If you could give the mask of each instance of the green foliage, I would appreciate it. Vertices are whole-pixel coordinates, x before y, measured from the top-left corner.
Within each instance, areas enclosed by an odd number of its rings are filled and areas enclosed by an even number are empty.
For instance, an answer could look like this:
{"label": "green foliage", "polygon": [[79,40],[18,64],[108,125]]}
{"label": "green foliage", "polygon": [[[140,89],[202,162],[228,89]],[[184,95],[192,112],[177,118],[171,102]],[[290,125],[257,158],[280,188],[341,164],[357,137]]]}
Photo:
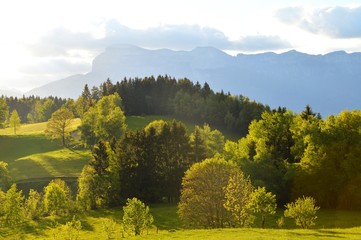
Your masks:
{"label": "green foliage", "polygon": [[84,210],[88,210],[93,209],[97,207],[103,206],[101,199],[97,199],[100,197],[99,196],[97,185],[99,185],[96,180],[95,176],[96,172],[93,167],[92,167],[88,164],[84,166],[82,171],[78,179],[78,193],[76,199],[77,205],[80,209]]}
{"label": "green foliage", "polygon": [[4,190],[4,191],[8,189],[11,179],[7,166],[8,166],[8,164],[2,161],[0,161],[0,189]]}
{"label": "green foliage", "polygon": [[202,128],[198,126],[195,127],[194,132],[191,136],[191,142],[195,149],[195,151],[199,151],[197,158],[203,157],[204,154],[204,158],[198,160],[204,160],[205,158],[209,158],[214,156],[217,154],[222,153],[224,146],[224,137],[222,133],[220,131],[216,130],[212,130],[210,126],[208,124],[204,124]]}
{"label": "green foliage", "polygon": [[225,146],[224,156],[227,160],[231,160],[237,163],[245,173],[250,176],[253,183],[257,186],[264,186],[276,194],[279,202],[286,202],[290,196],[290,189],[292,181],[292,164],[296,161],[291,151],[294,141],[292,137],[291,127],[293,122],[294,115],[290,111],[280,112],[263,112],[261,120],[253,121],[249,127],[249,132],[247,136],[241,139],[236,143],[228,141]]}
{"label": "green foliage", "polygon": [[106,236],[106,239],[109,240],[114,239],[114,237],[116,230],[116,223],[113,219],[109,218],[108,218],[104,220],[102,226],[103,226],[103,230]]}
{"label": "green foliage", "polygon": [[127,203],[126,204],[123,208],[123,225],[125,232],[136,235],[136,236],[141,234],[144,230],[148,230],[151,226],[153,222],[153,217],[149,212],[149,207],[147,206],[142,202],[136,198],[131,198],[133,199],[127,199]]}
{"label": "green foliage", "polygon": [[25,214],[23,204],[24,206],[24,197],[22,191],[18,191],[17,188],[16,184],[13,184],[10,188],[6,193],[5,199],[3,199],[2,211],[0,211],[3,215],[2,217],[3,223],[7,226],[12,227],[18,224],[23,222],[25,219]]}
{"label": "green foliage", "polygon": [[285,224],[285,220],[283,216],[282,215],[279,219],[278,218],[276,222],[278,227],[278,228],[282,228]]}
{"label": "green foliage", "polygon": [[[360,209],[361,193],[359,189],[361,182],[360,174],[361,168],[360,162],[361,148],[361,111],[346,111],[342,112],[337,116],[331,116],[324,121],[316,120],[316,124],[306,122],[312,131],[305,132],[303,136],[303,144],[305,149],[298,167],[295,180],[294,197],[298,197],[304,195],[313,196],[320,206],[328,208]],[[302,134],[299,134],[301,140]]]}
{"label": "green foliage", "polygon": [[236,165],[221,158],[211,158],[205,160],[202,162],[192,165],[190,169],[186,171],[182,181],[181,197],[178,212],[180,217],[186,225],[190,227],[217,228],[221,228],[230,224],[230,219],[231,215],[228,210],[224,207],[226,200],[224,189],[227,187],[230,177],[237,173],[239,170]]}
{"label": "green foliage", "polygon": [[66,223],[65,225],[61,226],[61,230],[60,228],[61,233],[60,234],[64,240],[75,240],[79,239],[79,233],[82,228],[82,226],[80,220],[76,220],[75,216],[73,216],[72,220],[67,222]]}
{"label": "green foliage", "polygon": [[9,123],[10,127],[11,127],[14,129],[14,133],[16,136],[16,131],[20,126],[21,121],[17,111],[15,110],[13,110],[10,117]]}
{"label": "green foliage", "polygon": [[66,140],[70,137],[70,127],[72,123],[74,117],[73,113],[69,110],[65,108],[61,108],[53,113],[50,118],[48,122],[47,127],[45,131],[46,135],[47,135],[53,139],[60,139],[62,140],[62,144],[65,148],[66,144]]}
{"label": "green foliage", "polygon": [[251,193],[250,196],[249,208],[254,212],[257,213],[261,213],[262,217],[262,228],[264,228],[266,215],[272,215],[276,213],[276,206],[277,208],[276,200],[276,196],[270,192],[266,191],[265,187],[259,187]]}
{"label": "green foliage", "polygon": [[115,95],[106,96],[99,100],[95,106],[90,108],[84,115],[82,122],[81,130],[82,134],[82,139],[87,145],[92,146],[100,140],[105,141],[109,141],[114,138],[119,140],[123,135],[126,129],[125,120],[125,116],[121,108],[122,101],[118,94],[113,94]]}
{"label": "green foliage", "polygon": [[284,211],[284,216],[287,217],[295,219],[295,221],[296,225],[301,226],[304,230],[305,228],[309,228],[314,225],[315,225],[315,221],[317,218],[316,213],[320,208],[315,206],[315,200],[311,197],[305,197],[301,198],[298,198],[295,202],[289,203],[285,206],[286,208],[285,213]]}
{"label": "green foliage", "polygon": [[44,205],[42,197],[42,194],[36,191],[37,190],[30,189],[28,198],[25,201],[25,205],[24,205],[27,218],[33,220],[37,220],[41,218],[39,217],[42,217],[44,213]]}
{"label": "green foliage", "polygon": [[249,208],[249,203],[251,199],[250,195],[253,191],[253,187],[250,181],[249,177],[245,177],[243,173],[239,171],[229,177],[228,183],[225,189],[225,196],[226,200],[224,204],[225,208],[232,213],[232,225],[237,226],[243,227],[248,226],[253,223],[253,217]]}
{"label": "green foliage", "polygon": [[50,98],[49,98],[45,100],[45,101],[42,105],[40,112],[40,114],[42,121],[47,121],[51,118],[52,114],[56,111],[56,105],[54,100]]}
{"label": "green foliage", "polygon": [[158,121],[150,123],[143,131],[132,132],[128,132],[121,141],[118,142],[116,149],[116,157],[119,163],[122,194],[126,198],[134,196],[145,200],[149,202],[158,202],[165,198],[170,202],[177,202],[179,198],[179,191],[181,184],[181,180],[186,169],[191,165],[192,161],[189,154],[190,150],[189,138],[187,134],[185,126],[181,123],[174,120],[172,122]]}
{"label": "green foliage", "polygon": [[68,215],[71,210],[72,206],[71,192],[70,189],[64,181],[60,179],[55,179],[50,182],[44,189],[44,199],[45,211],[50,214],[53,215]]}
{"label": "green foliage", "polygon": [[9,112],[9,108],[5,100],[6,99],[0,98],[0,128],[4,128],[5,127],[5,123],[8,117]]}

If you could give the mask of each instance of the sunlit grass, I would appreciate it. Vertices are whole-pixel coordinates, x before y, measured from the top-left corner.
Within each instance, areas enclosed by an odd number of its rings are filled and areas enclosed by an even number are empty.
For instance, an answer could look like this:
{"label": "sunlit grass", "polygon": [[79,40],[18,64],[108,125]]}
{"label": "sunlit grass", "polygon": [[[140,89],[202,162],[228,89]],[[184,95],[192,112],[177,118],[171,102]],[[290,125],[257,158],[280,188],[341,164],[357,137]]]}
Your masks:
{"label": "sunlit grass", "polygon": [[84,165],[89,162],[92,156],[90,150],[73,150],[65,148],[64,149],[29,155],[25,157],[19,158],[9,163],[9,170],[13,179],[16,181],[18,180],[22,180],[38,178],[55,177],[78,177]]}
{"label": "sunlit grass", "polygon": [[[170,239],[219,240],[231,240],[235,239],[248,240],[291,240],[338,239],[361,239],[361,227],[353,227],[360,226],[361,212],[350,212],[331,210],[321,210],[319,214],[320,217],[317,225],[313,229],[305,230],[294,227],[287,229],[270,228],[262,229],[258,227],[254,228],[239,228],[219,229],[197,230],[184,229],[176,213],[176,205],[151,205],[151,211],[155,220],[154,225],[147,234],[135,237],[125,235],[125,239],[143,239],[148,240],[159,239],[163,240]],[[116,231],[114,235],[114,239],[123,239],[121,220],[122,216],[121,206],[116,208],[99,210],[76,214],[76,218],[80,220],[82,225],[82,229],[79,235],[79,239],[106,239],[103,227],[103,222],[108,218],[113,219],[116,223]],[[47,217],[36,222],[31,221],[12,229],[4,228],[0,229],[0,239],[19,239],[21,236],[24,239],[52,239],[54,234],[62,234],[59,226],[71,220],[72,216],[66,218],[62,217]],[[337,215],[340,221],[333,222],[332,218]],[[332,224],[340,224],[333,227]]]}

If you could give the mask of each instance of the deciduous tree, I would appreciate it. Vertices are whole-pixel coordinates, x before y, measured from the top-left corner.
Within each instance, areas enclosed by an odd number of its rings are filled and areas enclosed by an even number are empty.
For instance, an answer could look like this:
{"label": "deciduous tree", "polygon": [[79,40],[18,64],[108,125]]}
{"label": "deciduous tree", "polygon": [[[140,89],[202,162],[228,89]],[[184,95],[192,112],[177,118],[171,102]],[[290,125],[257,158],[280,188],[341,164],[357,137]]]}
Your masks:
{"label": "deciduous tree", "polygon": [[250,195],[249,209],[256,213],[260,213],[262,216],[262,228],[264,228],[266,215],[272,215],[276,213],[276,206],[277,208],[276,200],[276,196],[270,192],[267,192],[265,187],[258,187],[257,189],[253,191]]}
{"label": "deciduous tree", "polygon": [[253,187],[250,181],[249,177],[245,177],[243,173],[240,171],[229,177],[228,184],[225,189],[225,196],[226,200],[223,206],[232,213],[232,224],[235,226],[241,226],[239,227],[249,226],[253,221],[253,217],[249,208],[250,196],[253,190]]}
{"label": "deciduous tree", "polygon": [[15,110],[13,110],[10,117],[9,122],[10,128],[11,126],[14,130],[14,134],[16,135],[16,130],[20,127],[21,121],[17,111]]}
{"label": "deciduous tree", "polygon": [[10,182],[11,178],[8,170],[7,167],[8,164],[2,161],[0,161],[0,189],[3,189],[1,190],[6,191],[10,185]]}
{"label": "deciduous tree", "polygon": [[45,133],[53,139],[61,139],[62,143],[62,144],[65,148],[66,145],[66,139],[69,138],[71,129],[70,128],[72,122],[74,117],[73,113],[69,110],[64,108],[61,108],[53,113],[50,119],[49,119]]}
{"label": "deciduous tree", "polygon": [[5,123],[8,117],[9,112],[9,108],[5,100],[6,99],[0,98],[0,128],[4,128],[5,127]]}
{"label": "deciduous tree", "polygon": [[123,135],[126,128],[124,111],[123,113],[121,106],[123,102],[117,93],[112,95],[102,97],[94,107],[89,108],[88,112],[84,114],[82,121],[81,131],[83,140],[88,146],[92,146],[100,140],[105,141],[109,141],[114,138],[119,140]]}
{"label": "deciduous tree", "polygon": [[228,162],[221,158],[211,158],[195,164],[186,172],[182,181],[181,198],[178,207],[178,212],[180,217],[188,226],[193,227],[216,228],[221,228],[230,225],[231,214],[224,206],[226,201],[225,192],[224,190],[228,184],[229,178],[239,171],[238,167],[234,163]]}
{"label": "deciduous tree", "polygon": [[5,202],[4,200],[3,207],[3,217],[5,225],[9,226],[11,227],[20,223],[24,221],[25,220],[24,201],[24,196],[21,190],[19,191],[18,192],[17,187],[14,183],[6,193]]}
{"label": "deciduous tree", "polygon": [[149,211],[149,207],[147,206],[142,202],[136,198],[131,198],[133,199],[127,199],[127,203],[123,208],[124,215],[123,213],[123,223],[125,232],[132,233],[134,233],[136,236],[141,234],[144,230],[146,230],[152,225],[153,221],[153,217],[150,213]]}
{"label": "deciduous tree", "polygon": [[60,179],[55,179],[50,182],[44,189],[44,201],[45,211],[52,215],[67,215],[71,210],[72,202],[70,189],[64,181]]}

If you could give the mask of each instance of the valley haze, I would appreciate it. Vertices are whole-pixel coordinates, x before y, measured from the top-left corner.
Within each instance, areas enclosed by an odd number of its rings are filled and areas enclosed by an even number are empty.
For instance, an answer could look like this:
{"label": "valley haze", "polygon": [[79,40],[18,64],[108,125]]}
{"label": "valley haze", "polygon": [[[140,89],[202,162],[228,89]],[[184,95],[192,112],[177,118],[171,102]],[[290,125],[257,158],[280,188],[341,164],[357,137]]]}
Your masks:
{"label": "valley haze", "polygon": [[255,54],[240,54],[233,56],[213,47],[199,47],[189,51],[177,51],[166,49],[159,49],[151,50],[131,45],[115,45],[108,48],[102,53],[95,57],[92,64],[92,70],[85,74],[79,74],[55,81],[25,93],[25,95],[37,95],[43,97],[50,95],[67,98],[77,98],[81,93],[85,84],[91,86],[98,86],[109,78],[113,83],[128,78],[168,75],[177,78],[187,78],[194,82],[202,84],[206,82],[216,91],[229,92],[233,95],[243,95],[255,100],[269,105],[273,108],[283,106],[300,113],[308,103],[316,111],[326,116],[331,114],[335,115],[345,109],[361,109],[361,96],[359,92],[361,88],[361,53],[347,53],[343,51],[332,52],[324,55],[310,55],[293,50],[278,54],[270,52]]}

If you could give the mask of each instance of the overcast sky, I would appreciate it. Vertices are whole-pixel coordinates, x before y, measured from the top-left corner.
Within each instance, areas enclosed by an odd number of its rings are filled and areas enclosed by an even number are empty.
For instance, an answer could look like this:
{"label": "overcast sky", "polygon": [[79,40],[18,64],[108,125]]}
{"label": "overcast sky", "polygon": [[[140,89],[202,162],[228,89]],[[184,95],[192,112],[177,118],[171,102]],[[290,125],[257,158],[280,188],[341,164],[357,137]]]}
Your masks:
{"label": "overcast sky", "polygon": [[176,50],[190,50],[198,46],[213,46],[232,54],[240,53],[283,52],[293,49],[312,54],[321,54],[342,49],[348,52],[361,52],[361,0],[306,0],[300,1],[278,0],[259,0],[255,1],[239,0],[133,0],[129,1],[111,0],[60,0],[12,0],[0,2],[0,89],[12,89],[27,90],[73,74],[90,72],[92,59],[108,46],[115,44],[132,44],[148,48],[168,48]]}

